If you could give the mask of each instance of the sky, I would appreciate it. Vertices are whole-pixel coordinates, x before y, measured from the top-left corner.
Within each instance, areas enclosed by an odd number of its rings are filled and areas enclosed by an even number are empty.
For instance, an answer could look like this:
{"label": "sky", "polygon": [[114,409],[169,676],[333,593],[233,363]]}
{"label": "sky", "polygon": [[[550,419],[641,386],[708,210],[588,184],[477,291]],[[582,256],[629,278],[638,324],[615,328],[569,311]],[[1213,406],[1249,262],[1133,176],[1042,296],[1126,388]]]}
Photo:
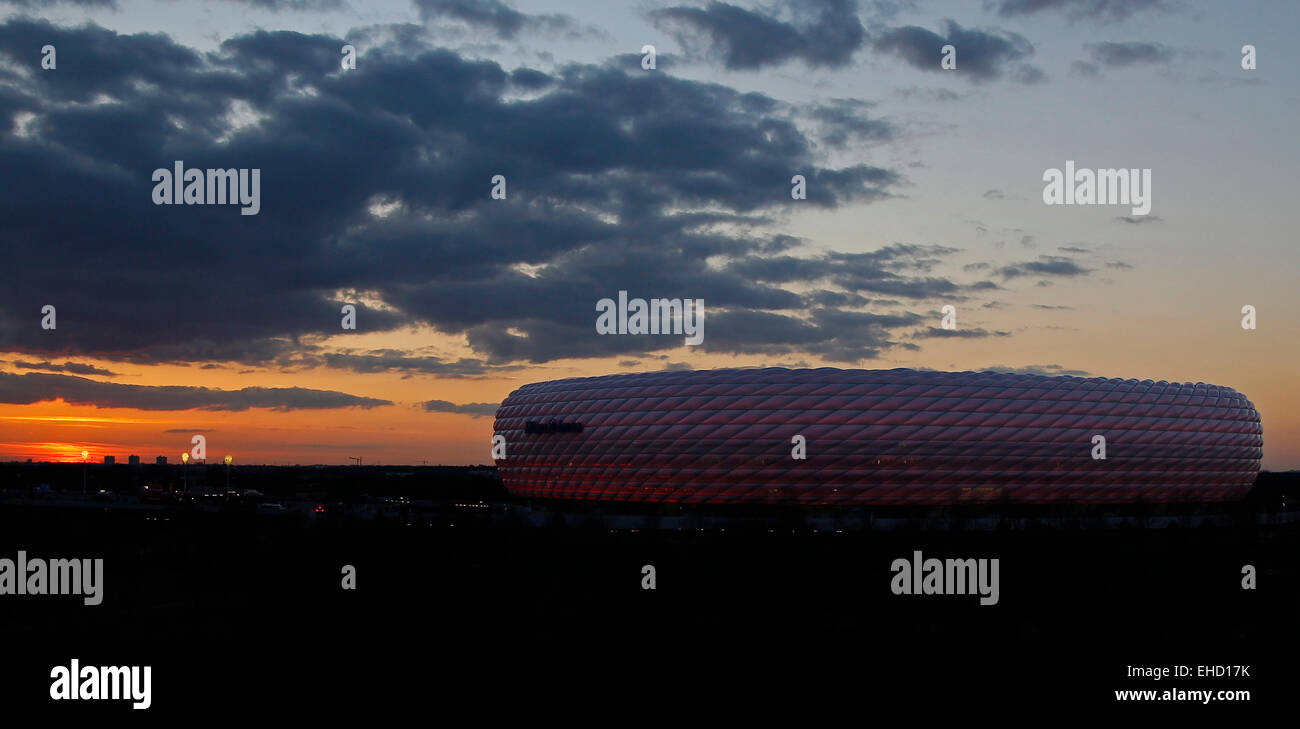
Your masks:
{"label": "sky", "polygon": [[[1300,412],[1293,370],[1300,348],[1293,293],[1300,262],[1290,230],[1300,151],[1292,131],[1300,106],[1300,64],[1290,34],[1300,23],[1297,3],[1136,0],[812,0],[753,3],[260,0],[0,1],[0,251],[0,461],[178,457],[201,433],[213,462],[230,453],[238,463],[488,464],[493,411],[513,389],[533,381],[621,372],[759,366],[992,370],[1214,383],[1243,391],[1262,413],[1265,469],[1300,468]],[[1078,168],[1151,170],[1150,213],[1135,216],[1130,205],[1046,205],[1044,174],[1070,161]],[[603,335],[596,330],[598,300],[628,297],[704,300],[704,340],[690,347],[681,334]],[[259,170],[257,214],[229,204],[157,204],[156,171],[184,168]],[[343,45],[355,47],[355,68],[342,69]],[[1255,307],[1255,329],[1242,328],[1243,306]],[[343,328],[343,306],[355,306],[355,329]],[[1255,47],[1255,68],[1243,68],[1243,45]],[[645,69],[643,46],[655,46],[655,68]],[[803,176],[805,197],[793,199],[793,176]]]}

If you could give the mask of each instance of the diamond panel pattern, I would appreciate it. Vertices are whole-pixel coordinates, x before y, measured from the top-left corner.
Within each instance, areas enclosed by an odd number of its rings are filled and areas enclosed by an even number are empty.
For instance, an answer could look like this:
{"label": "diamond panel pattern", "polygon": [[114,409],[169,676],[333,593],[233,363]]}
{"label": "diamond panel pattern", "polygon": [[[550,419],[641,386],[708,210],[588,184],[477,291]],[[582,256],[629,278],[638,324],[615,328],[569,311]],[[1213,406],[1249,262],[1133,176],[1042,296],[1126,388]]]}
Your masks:
{"label": "diamond panel pattern", "polygon": [[[1034,503],[1099,503],[1224,500],[1242,497],[1254,482],[1262,455],[1262,426],[1254,405],[1234,389],[1202,383],[969,372],[765,368],[650,373],[567,379],[526,385],[511,393],[497,411],[494,431],[507,439],[507,458],[496,463],[508,490],[525,497],[685,503],[938,504],[988,500]],[[581,432],[524,433],[526,422],[581,423]],[[1107,460],[1093,460],[1091,439],[1096,433],[1106,437]],[[807,460],[791,458],[793,435],[807,438]]]}

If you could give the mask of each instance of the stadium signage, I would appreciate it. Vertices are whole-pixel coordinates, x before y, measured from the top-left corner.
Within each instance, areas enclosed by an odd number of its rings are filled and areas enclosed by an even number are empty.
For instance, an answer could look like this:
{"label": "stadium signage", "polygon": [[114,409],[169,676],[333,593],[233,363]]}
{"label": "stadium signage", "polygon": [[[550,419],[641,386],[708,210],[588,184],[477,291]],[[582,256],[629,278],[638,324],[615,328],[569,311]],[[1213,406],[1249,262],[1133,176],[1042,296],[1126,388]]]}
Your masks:
{"label": "stadium signage", "polygon": [[568,422],[556,420],[542,421],[544,422],[530,421],[525,422],[525,433],[532,434],[569,433],[578,433],[582,432],[583,427],[581,423],[575,422]]}

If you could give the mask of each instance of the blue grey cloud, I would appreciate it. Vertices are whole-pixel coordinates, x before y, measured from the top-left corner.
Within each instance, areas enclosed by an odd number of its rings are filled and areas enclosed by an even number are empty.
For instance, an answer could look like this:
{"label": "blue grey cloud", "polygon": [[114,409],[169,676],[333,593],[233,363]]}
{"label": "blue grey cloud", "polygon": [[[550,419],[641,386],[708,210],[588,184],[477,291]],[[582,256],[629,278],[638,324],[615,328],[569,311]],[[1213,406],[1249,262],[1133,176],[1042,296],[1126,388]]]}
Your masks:
{"label": "blue grey cloud", "polygon": [[[1026,61],[1034,55],[1034,46],[1025,37],[1009,31],[966,28],[951,20],[946,20],[942,34],[916,26],[905,26],[890,29],[872,39],[872,49],[878,53],[895,56],[914,68],[924,71],[941,72],[960,78],[982,81],[1006,78],[1022,83],[1037,83],[1045,79],[1044,72]],[[946,70],[941,68],[942,47],[951,44],[956,50],[956,69]]]}
{"label": "blue grey cloud", "polygon": [[799,60],[812,67],[838,68],[849,64],[855,52],[865,45],[867,33],[858,17],[857,0],[806,0],[802,2],[786,2],[778,7],[786,18],[714,0],[703,7],[677,6],[652,11],[649,16],[658,26],[676,31],[680,43],[687,47],[696,47],[696,37],[703,37],[709,52],[719,57],[726,68],[736,70],[753,70]]}

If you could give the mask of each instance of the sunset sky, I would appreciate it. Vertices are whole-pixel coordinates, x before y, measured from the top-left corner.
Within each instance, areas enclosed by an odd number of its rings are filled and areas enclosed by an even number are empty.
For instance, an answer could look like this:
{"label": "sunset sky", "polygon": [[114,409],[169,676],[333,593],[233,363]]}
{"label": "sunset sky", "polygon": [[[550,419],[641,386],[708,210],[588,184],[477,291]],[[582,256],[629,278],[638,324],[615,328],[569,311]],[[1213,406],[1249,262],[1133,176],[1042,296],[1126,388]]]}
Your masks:
{"label": "sunset sky", "polygon": [[[1212,382],[1245,392],[1263,415],[1265,469],[1300,468],[1295,224],[1300,106],[1299,4],[1142,0],[822,1],[746,3],[261,0],[68,2],[0,1],[0,222],[0,460],[178,456],[202,432],[213,462],[229,452],[237,463],[487,464],[495,405],[521,384],[555,378],[663,369],[749,366],[980,369]],[[597,335],[595,302],[625,289],[631,296],[705,300],[705,341],[688,348],[680,336]],[[1151,214],[1133,217],[1128,206],[1044,205],[1043,173],[1070,160],[1080,167],[1152,169]],[[154,205],[152,173],[179,160],[188,167],[260,169],[260,212],[245,217],[234,205]],[[340,328],[344,303],[358,307],[356,332]],[[940,329],[942,306],[956,306],[957,330]],[[807,200],[790,199],[794,174],[808,179]],[[942,45],[956,47],[956,70],[940,69]],[[342,44],[357,49],[356,69],[340,69]],[[492,176],[506,176],[507,199],[492,200]],[[1242,329],[1242,306],[1257,308],[1258,329]],[[641,68],[643,45],[657,47],[657,69]],[[1258,68],[1243,70],[1241,47],[1255,45]],[[56,306],[57,328],[41,328],[43,306]],[[56,68],[41,68],[44,45],[56,47]]]}

